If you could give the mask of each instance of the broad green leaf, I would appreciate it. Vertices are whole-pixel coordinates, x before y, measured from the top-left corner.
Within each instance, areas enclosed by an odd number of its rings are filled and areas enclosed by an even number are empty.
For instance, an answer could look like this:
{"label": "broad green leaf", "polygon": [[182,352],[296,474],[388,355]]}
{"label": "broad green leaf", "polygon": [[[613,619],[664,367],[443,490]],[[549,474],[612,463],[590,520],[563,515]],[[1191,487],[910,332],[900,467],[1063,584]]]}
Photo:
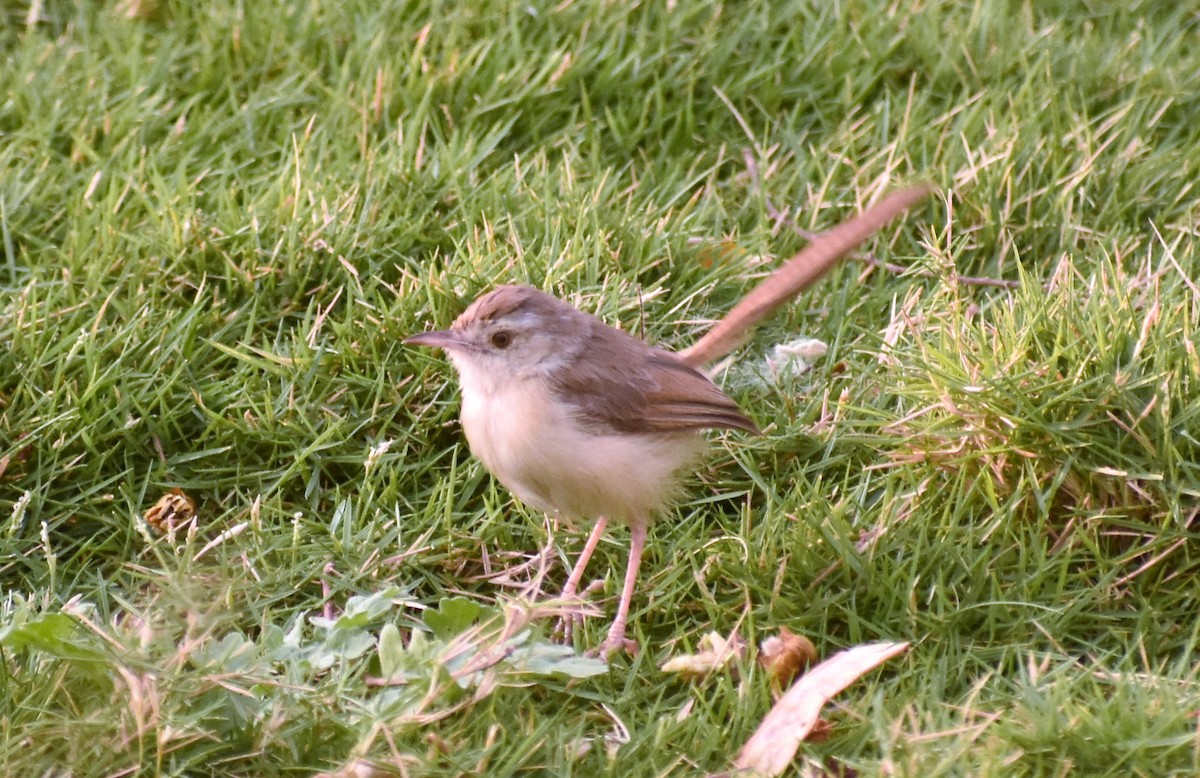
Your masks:
{"label": "broad green leaf", "polygon": [[603,659],[580,656],[571,647],[550,643],[541,643],[529,646],[515,653],[511,660],[515,670],[541,675],[564,675],[574,678],[585,678],[606,673],[609,669],[607,664]]}
{"label": "broad green leaf", "polygon": [[378,641],[378,653],[381,675],[385,678],[390,678],[400,667],[405,655],[405,651],[400,631],[394,624],[388,623],[381,629]]}
{"label": "broad green leaf", "polygon": [[424,622],[438,640],[448,640],[460,634],[473,625],[495,615],[495,611],[474,601],[463,598],[444,598],[439,603],[437,611],[425,611]]}
{"label": "broad green leaf", "polygon": [[369,595],[357,595],[349,598],[342,613],[332,619],[320,616],[310,617],[310,622],[315,626],[325,629],[360,629],[377,620],[394,607],[402,592],[398,587],[392,586]]}
{"label": "broad green leaf", "polygon": [[57,658],[78,661],[100,661],[105,658],[97,643],[86,633],[81,630],[77,619],[60,612],[28,616],[24,619],[14,619],[14,622],[0,629],[0,645],[12,649],[34,649]]}

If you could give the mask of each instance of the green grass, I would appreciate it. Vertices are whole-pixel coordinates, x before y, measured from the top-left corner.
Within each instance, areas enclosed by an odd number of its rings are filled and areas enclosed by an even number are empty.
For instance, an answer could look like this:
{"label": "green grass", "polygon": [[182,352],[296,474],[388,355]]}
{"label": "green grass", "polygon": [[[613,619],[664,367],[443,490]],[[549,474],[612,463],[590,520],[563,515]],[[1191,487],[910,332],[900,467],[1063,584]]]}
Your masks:
{"label": "green grass", "polygon": [[[137,2],[0,1],[0,756],[5,775],[305,775],[373,764],[380,774],[694,775],[724,769],[772,704],[770,681],[752,663],[693,684],[659,672],[661,661],[735,625],[752,645],[785,626],[810,637],[824,655],[867,640],[913,640],[912,650],[851,686],[829,710],[830,738],[803,746],[797,764],[815,775],[1192,775],[1200,772],[1200,356],[1200,264],[1195,183],[1200,177],[1200,18],[1183,3],[1079,2],[641,3]],[[945,191],[870,243],[873,255],[914,269],[902,275],[848,263],[763,329],[719,379],[768,433],[762,439],[723,434],[680,505],[653,528],[632,630],[643,650],[594,677],[561,656],[549,673],[502,663],[482,685],[455,685],[451,641],[496,639],[468,626],[474,604],[519,610],[527,575],[553,595],[582,537],[515,503],[470,457],[457,424],[454,374],[439,356],[401,346],[402,336],[447,323],[479,292],[498,282],[531,282],[656,342],[684,347],[803,238],[771,215],[781,207],[806,231],[831,226],[889,188],[929,177]],[[774,382],[761,379],[769,345],[804,334],[831,347],[813,372]],[[198,501],[197,527],[166,536],[145,527],[141,514],[174,486]],[[628,543],[619,529],[601,544],[590,572],[608,579],[596,603],[611,616]],[[1019,282],[1015,290],[956,282],[954,273]],[[526,646],[545,651],[550,620],[536,618]],[[580,646],[599,643],[608,619],[589,619]],[[409,684],[380,688],[367,681],[395,668]]]}

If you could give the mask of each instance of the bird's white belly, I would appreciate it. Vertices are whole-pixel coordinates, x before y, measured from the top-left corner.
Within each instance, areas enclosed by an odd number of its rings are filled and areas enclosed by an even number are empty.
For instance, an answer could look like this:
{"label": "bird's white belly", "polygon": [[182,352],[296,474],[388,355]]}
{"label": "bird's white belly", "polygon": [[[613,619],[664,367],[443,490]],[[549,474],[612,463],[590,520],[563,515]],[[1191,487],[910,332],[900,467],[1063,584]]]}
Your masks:
{"label": "bird's white belly", "polygon": [[515,381],[491,385],[486,392],[473,392],[464,384],[461,420],[472,451],[495,477],[521,500],[547,512],[585,518],[604,516],[620,522],[644,521],[669,498],[676,485],[677,471],[698,456],[705,442],[697,433],[600,434],[581,427],[569,408],[556,398],[548,387],[540,381]]}

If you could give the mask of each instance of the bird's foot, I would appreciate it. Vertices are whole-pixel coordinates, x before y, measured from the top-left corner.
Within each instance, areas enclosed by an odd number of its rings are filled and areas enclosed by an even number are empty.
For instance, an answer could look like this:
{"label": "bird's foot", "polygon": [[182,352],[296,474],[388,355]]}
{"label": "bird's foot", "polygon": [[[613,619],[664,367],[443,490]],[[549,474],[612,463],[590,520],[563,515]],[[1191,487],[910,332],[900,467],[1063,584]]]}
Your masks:
{"label": "bird's foot", "polygon": [[587,596],[603,586],[603,580],[598,580],[585,589],[581,596],[569,589],[564,591],[560,599],[565,602],[562,613],[552,633],[554,639],[566,644],[572,643],[574,635],[581,627],[586,616],[593,615],[598,615],[598,610],[588,604]]}
{"label": "bird's foot", "polygon": [[568,605],[566,610],[560,617],[553,631],[553,638],[557,641],[567,644],[571,644],[576,630],[582,627],[585,613],[584,608],[580,605]]}
{"label": "bird's foot", "polygon": [[608,660],[618,653],[624,652],[632,656],[638,652],[639,647],[636,641],[625,636],[625,624],[614,623],[606,638],[596,649],[585,652],[589,656],[595,656]]}

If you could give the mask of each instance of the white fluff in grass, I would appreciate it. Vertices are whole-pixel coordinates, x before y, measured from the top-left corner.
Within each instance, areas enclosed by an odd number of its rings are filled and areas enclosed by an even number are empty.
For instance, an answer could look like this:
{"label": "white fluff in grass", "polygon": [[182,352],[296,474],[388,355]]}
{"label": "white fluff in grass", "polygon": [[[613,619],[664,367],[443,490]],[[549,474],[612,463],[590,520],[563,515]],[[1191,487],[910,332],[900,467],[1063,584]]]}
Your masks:
{"label": "white fluff in grass", "polygon": [[790,342],[776,345],[766,363],[768,375],[776,381],[798,376],[811,369],[816,360],[824,356],[828,350],[827,344],[820,340],[812,338],[802,338]]}
{"label": "white fluff in grass", "polygon": [[812,338],[801,338],[788,342],[775,345],[771,352],[760,365],[747,362],[739,364],[735,356],[730,356],[712,365],[706,372],[710,377],[722,376],[721,382],[726,386],[773,387],[796,378],[811,370],[816,361],[828,352],[828,345],[820,340]]}
{"label": "white fluff in grass", "polygon": [[374,467],[384,455],[386,455],[394,441],[390,439],[385,439],[370,448],[364,463],[364,467],[366,472],[370,473]]}

